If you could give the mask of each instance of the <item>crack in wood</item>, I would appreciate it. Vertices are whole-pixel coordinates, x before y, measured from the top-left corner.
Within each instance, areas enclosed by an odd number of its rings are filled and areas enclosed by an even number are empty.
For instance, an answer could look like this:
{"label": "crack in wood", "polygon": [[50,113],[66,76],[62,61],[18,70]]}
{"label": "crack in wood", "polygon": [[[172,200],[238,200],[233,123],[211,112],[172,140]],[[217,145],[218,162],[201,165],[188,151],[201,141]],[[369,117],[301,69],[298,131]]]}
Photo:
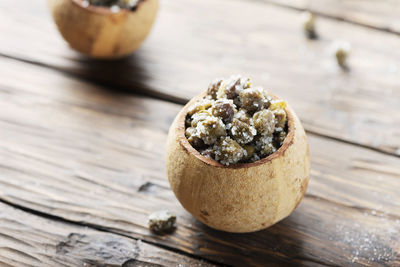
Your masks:
{"label": "crack in wood", "polygon": [[394,154],[388,151],[383,150],[381,149],[366,145],[354,142],[336,137],[323,134],[310,130],[305,129],[306,133],[312,134],[320,137],[336,141],[351,145],[363,148],[377,152],[387,155],[395,157],[400,158],[400,154]]}
{"label": "crack in wood", "polygon": [[153,263],[149,264],[148,262],[144,262],[136,259],[132,259],[128,260],[121,265],[121,267],[155,267],[164,266],[162,265]]}
{"label": "crack in wood", "polygon": [[125,239],[120,239],[115,236],[106,234],[90,235],[92,236],[76,233],[70,233],[66,240],[59,242],[56,246],[56,253],[61,255],[79,258],[90,265],[99,266],[103,266],[106,261],[108,266],[122,266],[127,262],[134,262],[140,253],[140,248],[137,243],[129,242]]}
{"label": "crack in wood", "polygon": [[378,215],[384,216],[388,219],[393,220],[393,221],[400,220],[400,216],[385,212],[380,212],[373,209],[357,206],[352,205],[348,205],[324,198],[309,193],[305,195],[305,198],[316,199],[314,200],[323,201],[344,208],[352,209],[356,210],[360,212],[368,213],[373,215],[375,213],[374,217],[375,216],[380,216]]}
{"label": "crack in wood", "polygon": [[147,182],[139,186],[138,191],[139,192],[147,192],[151,191],[154,186],[155,186],[157,185],[151,182]]}

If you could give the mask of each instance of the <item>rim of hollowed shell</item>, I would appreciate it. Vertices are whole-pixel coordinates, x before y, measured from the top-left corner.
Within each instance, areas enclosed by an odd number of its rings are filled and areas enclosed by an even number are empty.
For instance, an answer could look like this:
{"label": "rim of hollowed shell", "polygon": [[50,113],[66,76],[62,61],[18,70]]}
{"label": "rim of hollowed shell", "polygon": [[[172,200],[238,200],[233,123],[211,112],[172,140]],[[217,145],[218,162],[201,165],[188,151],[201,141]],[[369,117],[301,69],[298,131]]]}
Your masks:
{"label": "rim of hollowed shell", "polygon": [[112,12],[110,7],[100,6],[90,5],[90,4],[86,7],[85,8],[82,4],[84,0],[70,0],[71,2],[75,4],[81,8],[94,13],[101,15],[109,15],[125,13],[133,13],[138,11],[140,7],[146,0],[140,0],[134,10],[119,8],[121,9],[117,12]]}
{"label": "rim of hollowed shell", "polygon": [[[270,162],[274,159],[279,157],[285,153],[289,146],[293,143],[295,131],[293,112],[287,103],[285,110],[287,115],[288,125],[288,132],[286,137],[281,147],[275,152],[267,157],[261,159],[257,161],[249,163],[242,163],[234,164],[226,166],[213,159],[204,156],[191,145],[187,139],[185,135],[185,129],[186,131],[185,122],[188,108],[195,102],[200,99],[204,98],[208,94],[205,92],[191,99],[183,108],[179,114],[178,120],[177,131],[178,137],[180,144],[184,149],[188,153],[194,155],[198,159],[204,163],[208,165],[220,168],[232,169],[247,168],[255,167]],[[279,97],[266,91],[274,100],[282,100]]]}

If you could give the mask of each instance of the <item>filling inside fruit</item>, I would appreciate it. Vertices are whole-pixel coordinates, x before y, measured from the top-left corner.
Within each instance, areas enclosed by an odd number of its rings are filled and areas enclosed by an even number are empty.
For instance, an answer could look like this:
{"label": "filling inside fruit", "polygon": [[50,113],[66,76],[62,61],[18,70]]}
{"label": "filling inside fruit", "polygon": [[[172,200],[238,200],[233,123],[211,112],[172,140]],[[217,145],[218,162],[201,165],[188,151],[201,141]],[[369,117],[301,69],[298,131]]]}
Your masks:
{"label": "filling inside fruit", "polygon": [[206,96],[189,107],[185,122],[185,135],[191,145],[204,156],[211,158],[227,166],[233,164],[254,162],[268,156],[278,150],[281,146],[287,134],[287,116],[285,111],[286,102],[279,100],[274,100],[262,87],[253,87],[249,78],[238,76],[233,76],[227,79],[216,79],[209,86]]}
{"label": "filling inside fruit", "polygon": [[110,7],[112,10],[116,12],[122,9],[134,10],[137,6],[141,0],[82,0],[82,5],[87,7],[87,6],[91,5],[98,6]]}

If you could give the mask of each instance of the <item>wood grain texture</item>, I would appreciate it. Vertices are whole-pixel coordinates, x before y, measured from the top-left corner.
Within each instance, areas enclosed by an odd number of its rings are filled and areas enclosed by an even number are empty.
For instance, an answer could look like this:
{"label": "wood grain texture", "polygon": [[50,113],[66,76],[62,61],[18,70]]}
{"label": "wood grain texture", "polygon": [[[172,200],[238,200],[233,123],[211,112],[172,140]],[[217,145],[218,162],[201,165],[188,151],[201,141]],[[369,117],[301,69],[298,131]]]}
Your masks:
{"label": "wood grain texture", "polygon": [[[400,114],[398,110],[400,103],[400,56],[398,36],[324,18],[319,19],[318,26],[322,38],[318,41],[306,41],[301,30],[300,12],[271,5],[259,1],[229,0],[212,1],[178,0],[161,1],[160,12],[153,30],[147,41],[133,56],[120,61],[106,62],[90,60],[70,50],[57,33],[45,6],[26,0],[16,1],[6,0],[0,4],[0,54],[43,65],[111,86],[155,96],[183,103],[193,96],[203,91],[210,81],[215,77],[241,73],[252,77],[256,84],[262,85],[288,101],[297,112],[307,131],[359,144],[399,156],[400,152]],[[342,72],[335,64],[329,48],[335,39],[349,40],[353,48],[350,58],[350,72]]]}
{"label": "wood grain texture", "polygon": [[288,7],[300,10],[309,10],[319,14],[325,16],[376,29],[391,32],[396,34],[400,34],[400,24],[398,18],[400,7],[397,0],[383,0],[378,1],[370,0],[348,0],[344,1],[328,0],[261,0],[263,1],[276,4],[281,6]]}
{"label": "wood grain texture", "polygon": [[[198,256],[222,263],[242,266],[255,265],[315,265],[348,266],[395,266],[400,264],[400,198],[398,191],[400,184],[400,159],[380,153],[309,134],[312,168],[310,184],[306,197],[292,215],[267,230],[250,234],[231,234],[213,230],[203,225],[182,209],[169,188],[164,166],[164,148],[168,128],[181,106],[157,100],[126,95],[101,88],[46,69],[29,65],[16,61],[1,59],[0,64],[0,172],[0,196],[2,200],[63,218],[72,221],[95,226]],[[148,214],[159,209],[168,209],[178,214],[178,226],[174,234],[158,236],[148,231],[146,223]]]}
{"label": "wood grain texture", "polygon": [[88,266],[121,266],[125,267],[142,266],[212,266],[208,263],[162,249],[145,243],[140,240],[136,240],[118,235],[94,230],[70,224],[50,220],[36,216],[0,203],[0,266]]}

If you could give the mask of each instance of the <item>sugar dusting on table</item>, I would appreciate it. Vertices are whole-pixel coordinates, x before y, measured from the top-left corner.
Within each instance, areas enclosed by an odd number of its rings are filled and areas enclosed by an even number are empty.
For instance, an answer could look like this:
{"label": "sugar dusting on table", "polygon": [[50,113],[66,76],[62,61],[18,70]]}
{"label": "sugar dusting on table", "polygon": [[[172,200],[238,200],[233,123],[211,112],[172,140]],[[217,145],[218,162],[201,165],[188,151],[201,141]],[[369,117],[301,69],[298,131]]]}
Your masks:
{"label": "sugar dusting on table", "polygon": [[[361,262],[365,262],[369,263],[374,262],[391,262],[400,258],[400,253],[394,249],[400,247],[399,231],[400,227],[400,219],[395,219],[396,226],[390,223],[389,215],[378,207],[379,208],[366,211],[362,214],[370,220],[374,217],[379,220],[379,227],[371,227],[367,229],[361,227],[360,223],[355,223],[352,225],[348,225],[344,223],[338,223],[335,230],[338,237],[342,237],[343,243],[347,246],[346,250],[350,251],[350,256],[352,263]],[[390,247],[384,244],[391,244]]]}

